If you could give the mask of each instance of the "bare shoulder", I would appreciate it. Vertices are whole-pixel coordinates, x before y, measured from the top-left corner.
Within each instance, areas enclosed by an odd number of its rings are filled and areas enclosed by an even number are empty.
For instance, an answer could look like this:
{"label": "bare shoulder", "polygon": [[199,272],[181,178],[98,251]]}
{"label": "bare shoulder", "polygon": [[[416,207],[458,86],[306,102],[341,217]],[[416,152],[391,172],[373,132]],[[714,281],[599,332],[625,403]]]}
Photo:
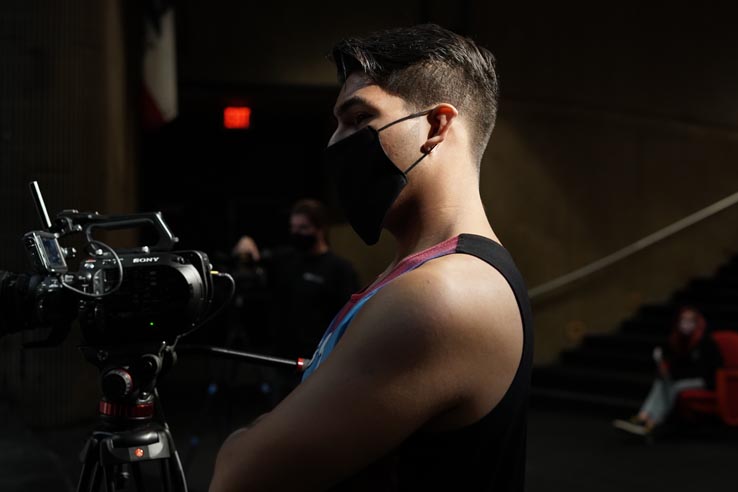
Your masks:
{"label": "bare shoulder", "polygon": [[439,377],[439,391],[452,390],[444,397],[456,404],[437,420],[437,428],[450,428],[471,423],[487,413],[501,400],[512,381],[519,365],[523,346],[522,320],[513,291],[501,273],[485,262],[470,255],[454,254],[432,260],[421,267],[400,277],[383,288],[367,305],[357,320],[357,331],[362,331],[362,326],[372,326],[372,336],[392,333],[383,340],[384,353],[392,354],[394,346],[415,361],[433,361],[435,367],[442,368],[443,376],[439,376],[431,369],[427,375]]}
{"label": "bare shoulder", "polygon": [[381,310],[389,312],[394,316],[416,318],[422,325],[433,326],[446,323],[456,330],[445,330],[448,337],[469,335],[482,336],[496,330],[507,331],[506,327],[513,325],[521,327],[519,309],[513,292],[508,282],[500,272],[482,260],[466,254],[454,254],[435,259],[391,282],[376,297],[375,305],[382,305]]}

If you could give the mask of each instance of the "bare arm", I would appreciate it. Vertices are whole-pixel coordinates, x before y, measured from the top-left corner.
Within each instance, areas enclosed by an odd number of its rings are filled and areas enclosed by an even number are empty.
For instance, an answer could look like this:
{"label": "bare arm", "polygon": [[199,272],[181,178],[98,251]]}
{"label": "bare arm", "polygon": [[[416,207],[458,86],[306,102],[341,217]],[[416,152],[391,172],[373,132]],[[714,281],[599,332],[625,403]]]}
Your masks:
{"label": "bare arm", "polygon": [[224,444],[217,459],[210,492],[224,492],[240,490],[285,490],[296,487],[306,490],[321,490],[363,468],[396,447],[412,433],[434,419],[466,403],[476,388],[469,372],[478,372],[477,364],[489,359],[483,343],[471,333],[479,320],[459,315],[469,311],[474,299],[465,291],[460,291],[429,272],[408,275],[387,287],[370,301],[354,320],[339,344],[323,365],[268,415],[250,429],[233,434]]}

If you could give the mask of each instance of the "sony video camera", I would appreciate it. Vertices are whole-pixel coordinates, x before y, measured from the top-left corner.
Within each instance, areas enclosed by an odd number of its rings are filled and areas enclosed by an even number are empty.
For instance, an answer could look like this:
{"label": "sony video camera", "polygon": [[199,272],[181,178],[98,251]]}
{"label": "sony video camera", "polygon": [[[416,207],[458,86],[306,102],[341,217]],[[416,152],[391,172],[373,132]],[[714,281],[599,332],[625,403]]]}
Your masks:
{"label": "sony video camera", "polygon": [[[104,215],[65,210],[50,220],[37,183],[33,181],[30,188],[45,230],[27,232],[23,239],[34,270],[41,280],[34,288],[36,319],[55,319],[53,311],[64,310],[78,319],[83,338],[88,345],[97,346],[159,342],[174,343],[181,336],[194,330],[207,320],[213,300],[213,276],[207,255],[199,251],[171,251],[179,240],[172,235],[159,212],[124,215]],[[96,231],[140,228],[154,228],[159,239],[153,245],[132,249],[114,249],[93,237]],[[83,234],[87,255],[80,257],[78,271],[70,271],[67,261],[78,253],[72,248],[62,248],[58,239],[71,234]],[[69,323],[54,323],[49,339],[37,345],[53,345],[61,342],[69,332]]]}

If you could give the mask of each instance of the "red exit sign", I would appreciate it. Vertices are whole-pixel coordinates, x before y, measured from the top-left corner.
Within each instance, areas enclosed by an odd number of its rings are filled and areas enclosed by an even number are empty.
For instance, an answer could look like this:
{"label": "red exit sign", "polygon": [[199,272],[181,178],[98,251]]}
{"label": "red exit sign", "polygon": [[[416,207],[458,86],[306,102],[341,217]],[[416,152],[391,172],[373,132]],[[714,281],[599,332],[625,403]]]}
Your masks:
{"label": "red exit sign", "polygon": [[251,108],[244,106],[229,106],[224,109],[223,114],[223,126],[227,129],[248,129],[250,126]]}

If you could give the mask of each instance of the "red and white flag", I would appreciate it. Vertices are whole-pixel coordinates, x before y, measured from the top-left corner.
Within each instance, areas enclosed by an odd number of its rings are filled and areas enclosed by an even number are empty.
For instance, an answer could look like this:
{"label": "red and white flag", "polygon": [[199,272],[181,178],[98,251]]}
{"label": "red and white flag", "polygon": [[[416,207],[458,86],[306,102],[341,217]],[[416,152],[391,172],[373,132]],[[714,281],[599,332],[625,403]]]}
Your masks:
{"label": "red and white flag", "polygon": [[143,105],[142,112],[144,129],[153,130],[174,119],[177,114],[177,87],[176,64],[175,21],[173,7],[167,0],[147,0],[146,5],[146,13],[144,21],[144,33],[145,39],[143,61]]}

